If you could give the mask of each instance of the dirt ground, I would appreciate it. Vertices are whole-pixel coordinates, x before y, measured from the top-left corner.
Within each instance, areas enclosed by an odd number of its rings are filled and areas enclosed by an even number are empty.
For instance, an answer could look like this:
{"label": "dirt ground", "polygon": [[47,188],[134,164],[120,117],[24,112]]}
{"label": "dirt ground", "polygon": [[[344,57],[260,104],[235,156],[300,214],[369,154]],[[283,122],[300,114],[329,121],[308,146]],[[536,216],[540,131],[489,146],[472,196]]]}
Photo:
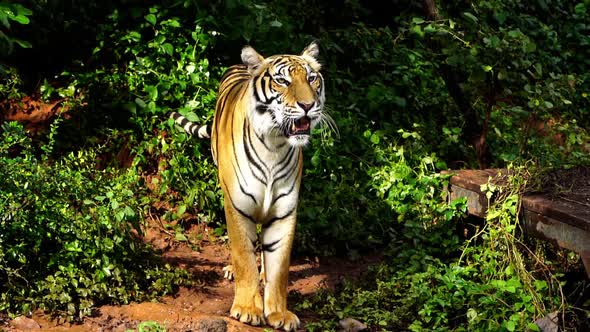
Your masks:
{"label": "dirt ground", "polygon": [[[107,305],[98,307],[95,315],[85,318],[81,324],[71,324],[52,319],[41,313],[36,313],[30,318],[21,317],[0,328],[8,332],[33,331],[74,331],[78,332],[95,331],[112,331],[123,332],[129,329],[135,329],[140,322],[155,321],[170,331],[264,331],[270,329],[266,326],[255,328],[241,323],[228,317],[233,298],[233,282],[225,279],[223,269],[229,262],[229,247],[221,241],[212,242],[202,241],[197,252],[188,245],[174,241],[155,225],[147,231],[145,240],[153,245],[155,249],[162,251],[162,257],[172,265],[188,269],[202,284],[187,288],[181,288],[175,295],[163,297],[159,302],[145,302],[119,306]],[[297,257],[291,263],[289,292],[297,292],[304,296],[312,295],[322,289],[333,289],[345,279],[353,279],[359,277],[369,266],[378,262],[380,258],[375,255],[352,262],[338,257],[306,259]],[[302,323],[301,331],[305,331],[305,322],[313,318],[299,312]]]}

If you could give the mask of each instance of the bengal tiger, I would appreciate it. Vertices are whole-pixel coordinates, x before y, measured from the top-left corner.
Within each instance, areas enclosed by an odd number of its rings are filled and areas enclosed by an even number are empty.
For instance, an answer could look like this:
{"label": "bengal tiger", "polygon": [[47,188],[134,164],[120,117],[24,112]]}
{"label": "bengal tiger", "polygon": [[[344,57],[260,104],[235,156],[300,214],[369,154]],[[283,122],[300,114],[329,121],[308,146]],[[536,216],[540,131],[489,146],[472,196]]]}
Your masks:
{"label": "bengal tiger", "polygon": [[[311,130],[319,124],[327,124],[332,128],[333,120],[324,112],[325,88],[318,60],[319,49],[317,43],[312,42],[298,55],[278,55],[263,57],[248,45],[241,50],[242,64],[230,67],[221,79],[212,128],[190,122],[178,113],[173,113],[172,118],[189,133],[204,138],[211,136],[211,148],[213,157],[218,169],[218,179],[224,195],[224,204],[235,284],[235,295],[230,311],[230,316],[244,323],[259,325],[267,323],[271,326],[289,331],[297,329],[300,325],[299,317],[287,309],[287,292],[290,257],[296,224],[297,207],[303,167],[302,149],[310,140]],[[256,262],[257,224],[261,224],[262,267],[265,279],[263,297],[260,292],[260,273]]]}

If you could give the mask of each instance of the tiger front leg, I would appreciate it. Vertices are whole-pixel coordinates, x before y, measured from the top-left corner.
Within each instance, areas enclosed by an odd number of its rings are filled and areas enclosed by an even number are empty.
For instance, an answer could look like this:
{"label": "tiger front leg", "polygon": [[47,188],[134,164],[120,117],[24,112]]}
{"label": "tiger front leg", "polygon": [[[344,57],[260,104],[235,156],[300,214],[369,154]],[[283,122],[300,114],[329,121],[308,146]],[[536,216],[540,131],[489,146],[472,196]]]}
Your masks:
{"label": "tiger front leg", "polygon": [[259,282],[260,278],[256,261],[256,257],[254,244],[256,241],[256,226],[252,221],[244,217],[232,208],[225,207],[230,247],[233,274],[235,282],[234,287],[235,290],[234,299],[230,312],[230,316],[244,323],[250,324],[254,326],[264,324],[263,303],[260,293]]}
{"label": "tiger front leg", "polygon": [[292,331],[298,328],[300,324],[299,318],[293,313],[287,310],[287,297],[288,275],[290,263],[290,257],[295,228],[295,223],[296,219],[294,214],[284,219],[278,220],[264,229],[262,237],[263,262],[266,282],[264,292],[264,314],[268,324],[277,329],[282,328],[287,331]]}

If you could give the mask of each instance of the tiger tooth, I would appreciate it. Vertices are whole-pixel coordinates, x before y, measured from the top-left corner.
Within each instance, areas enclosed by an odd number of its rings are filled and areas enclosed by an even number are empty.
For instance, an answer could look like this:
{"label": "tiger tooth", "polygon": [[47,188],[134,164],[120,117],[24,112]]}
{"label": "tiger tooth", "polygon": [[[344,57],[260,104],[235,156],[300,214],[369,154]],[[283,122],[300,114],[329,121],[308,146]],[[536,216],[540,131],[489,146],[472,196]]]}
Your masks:
{"label": "tiger tooth", "polygon": [[296,126],[294,122],[293,122],[291,127],[291,131],[294,132],[296,131]]}

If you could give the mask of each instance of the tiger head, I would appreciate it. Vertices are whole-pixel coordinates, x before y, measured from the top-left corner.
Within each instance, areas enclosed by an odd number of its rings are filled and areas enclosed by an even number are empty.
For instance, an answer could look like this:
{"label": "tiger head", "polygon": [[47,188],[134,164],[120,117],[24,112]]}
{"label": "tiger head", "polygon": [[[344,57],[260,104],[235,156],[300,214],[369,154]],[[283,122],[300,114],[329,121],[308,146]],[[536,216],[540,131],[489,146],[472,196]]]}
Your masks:
{"label": "tiger head", "polygon": [[276,139],[282,140],[286,139],[291,146],[304,146],[309,142],[311,130],[320,123],[326,121],[326,116],[323,111],[325,99],[323,78],[319,71],[321,67],[317,59],[320,50],[314,41],[299,55],[276,55],[265,58],[259,54],[250,46],[244,47],[241,54],[242,60],[252,78],[251,83],[253,99],[249,116],[254,128],[259,135],[267,135]]}

